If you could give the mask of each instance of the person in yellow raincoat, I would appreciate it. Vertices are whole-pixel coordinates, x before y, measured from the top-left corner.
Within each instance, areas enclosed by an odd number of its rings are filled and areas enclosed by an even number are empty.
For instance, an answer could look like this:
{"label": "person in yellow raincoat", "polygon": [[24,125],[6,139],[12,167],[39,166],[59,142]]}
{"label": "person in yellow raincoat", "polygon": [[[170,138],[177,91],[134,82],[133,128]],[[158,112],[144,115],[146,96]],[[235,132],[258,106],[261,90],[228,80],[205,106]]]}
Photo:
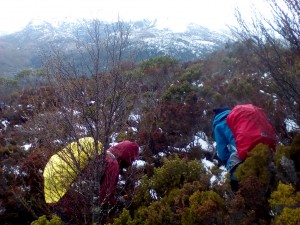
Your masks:
{"label": "person in yellow raincoat", "polygon": [[[68,145],[56,154],[51,157],[45,167],[43,172],[44,182],[44,189],[45,201],[50,204],[58,202],[66,193],[71,184],[73,183],[80,173],[87,165],[90,160],[95,157],[96,152],[95,149],[94,139],[91,137],[86,137],[78,140],[78,142],[73,142]],[[98,145],[98,149],[101,150],[102,149],[102,145],[99,141]]]}
{"label": "person in yellow raincoat", "polygon": [[[73,142],[51,157],[46,165],[43,173],[44,179],[44,194],[46,203],[54,205],[58,203],[65,195],[71,185],[82,172],[90,174],[86,172],[94,168],[86,168],[90,160],[99,157],[101,152],[101,150],[98,156],[96,155],[94,139],[91,137],[86,137],[78,140],[78,142]],[[136,143],[128,141],[123,141],[108,149],[105,157],[106,161],[106,164],[103,176],[100,182],[100,187],[99,200],[108,202],[113,204],[117,201],[114,197],[114,192],[116,188],[120,171],[121,169],[132,165],[133,161],[138,159],[139,151],[139,147]],[[99,141],[97,149],[102,150],[102,145]]]}

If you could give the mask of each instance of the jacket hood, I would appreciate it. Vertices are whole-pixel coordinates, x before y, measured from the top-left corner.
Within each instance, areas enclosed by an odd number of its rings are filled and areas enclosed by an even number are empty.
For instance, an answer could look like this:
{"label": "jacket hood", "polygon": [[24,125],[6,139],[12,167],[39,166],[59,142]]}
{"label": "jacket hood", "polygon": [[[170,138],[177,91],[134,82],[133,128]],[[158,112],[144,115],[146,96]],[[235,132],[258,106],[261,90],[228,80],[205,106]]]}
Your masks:
{"label": "jacket hood", "polygon": [[131,166],[133,162],[134,161],[138,159],[139,153],[139,148],[138,144],[135,143],[130,141],[123,141],[114,146],[111,147],[107,150],[110,152],[116,157],[118,161],[120,161],[123,166]]}
{"label": "jacket hood", "polygon": [[216,115],[213,122],[213,127],[214,127],[220,122],[228,116],[228,114],[232,111],[228,109],[226,110],[225,110],[217,114]]}

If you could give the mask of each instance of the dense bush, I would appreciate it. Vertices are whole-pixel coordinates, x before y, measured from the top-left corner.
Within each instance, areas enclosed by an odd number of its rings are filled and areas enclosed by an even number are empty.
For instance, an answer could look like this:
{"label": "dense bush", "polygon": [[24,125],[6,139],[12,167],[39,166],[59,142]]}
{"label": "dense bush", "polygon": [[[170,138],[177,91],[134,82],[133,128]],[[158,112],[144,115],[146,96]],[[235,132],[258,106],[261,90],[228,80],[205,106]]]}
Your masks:
{"label": "dense bush", "polygon": [[45,215],[40,217],[39,218],[39,219],[32,222],[31,225],[62,225],[62,221],[61,220],[58,216],[54,215],[52,217],[49,221]]}
{"label": "dense bush", "polygon": [[124,209],[120,215],[112,224],[223,224],[299,224],[299,219],[300,193],[295,184],[287,183],[281,179],[281,173],[282,167],[275,162],[280,158],[287,157],[294,151],[288,151],[285,149],[298,149],[299,145],[298,138],[297,137],[291,146],[286,146],[283,152],[284,146],[278,145],[277,147],[278,151],[271,151],[266,145],[258,145],[251,151],[248,157],[238,168],[235,174],[239,181],[239,189],[234,195],[226,183],[210,183],[211,175],[206,172],[200,162],[196,160],[191,161],[184,158],[181,159],[177,156],[164,160],[163,165],[159,168],[155,168],[152,176],[143,176],[136,195],[134,207],[128,209]]}

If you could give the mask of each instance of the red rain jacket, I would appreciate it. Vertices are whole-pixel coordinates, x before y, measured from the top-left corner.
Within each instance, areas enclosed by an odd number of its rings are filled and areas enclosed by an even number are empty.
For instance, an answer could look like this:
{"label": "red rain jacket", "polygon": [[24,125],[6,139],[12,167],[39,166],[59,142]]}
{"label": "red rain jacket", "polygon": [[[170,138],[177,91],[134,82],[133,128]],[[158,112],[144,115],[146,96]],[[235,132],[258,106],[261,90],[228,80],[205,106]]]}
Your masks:
{"label": "red rain jacket", "polygon": [[101,180],[100,189],[100,201],[108,202],[112,204],[116,203],[116,199],[114,197],[114,192],[115,192],[119,176],[119,173],[122,168],[127,167],[132,165],[133,161],[137,160],[139,155],[139,147],[136,143],[128,141],[123,141],[112,147],[107,150],[106,161],[106,165],[105,172]]}

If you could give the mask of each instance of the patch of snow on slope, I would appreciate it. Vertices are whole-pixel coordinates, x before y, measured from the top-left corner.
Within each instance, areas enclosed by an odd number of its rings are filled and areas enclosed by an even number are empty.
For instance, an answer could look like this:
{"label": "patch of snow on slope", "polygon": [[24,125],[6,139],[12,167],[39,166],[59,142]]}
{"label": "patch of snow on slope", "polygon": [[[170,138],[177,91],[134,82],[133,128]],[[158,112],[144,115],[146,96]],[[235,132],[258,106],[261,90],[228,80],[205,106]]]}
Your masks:
{"label": "patch of snow on slope", "polygon": [[26,144],[21,147],[23,148],[25,148],[23,149],[27,151],[31,146],[32,148],[32,144]]}
{"label": "patch of snow on slope", "polygon": [[290,119],[285,119],[285,122],[284,120],[286,127],[287,131],[290,132],[294,131],[299,130],[299,126],[300,125],[296,124],[296,122]]}
{"label": "patch of snow on slope", "polygon": [[4,120],[0,122],[2,123],[0,124],[2,124],[6,129],[9,124],[9,121],[8,120]]}
{"label": "patch of snow on slope", "polygon": [[146,162],[142,160],[136,160],[133,162],[133,166],[136,166],[138,168],[143,168],[146,164]]}
{"label": "patch of snow on slope", "polygon": [[206,134],[203,132],[199,132],[194,136],[194,140],[191,144],[190,142],[190,146],[201,146],[201,149],[205,151],[213,151],[213,146],[208,142],[208,138]]}
{"label": "patch of snow on slope", "polygon": [[221,171],[220,176],[217,176],[211,173],[211,169],[215,166],[217,166],[212,162],[210,161],[205,158],[201,160],[201,162],[204,167],[208,173],[212,175],[210,181],[211,185],[215,184],[213,183],[224,184],[226,180],[227,169],[223,166],[219,167],[219,168]]}

